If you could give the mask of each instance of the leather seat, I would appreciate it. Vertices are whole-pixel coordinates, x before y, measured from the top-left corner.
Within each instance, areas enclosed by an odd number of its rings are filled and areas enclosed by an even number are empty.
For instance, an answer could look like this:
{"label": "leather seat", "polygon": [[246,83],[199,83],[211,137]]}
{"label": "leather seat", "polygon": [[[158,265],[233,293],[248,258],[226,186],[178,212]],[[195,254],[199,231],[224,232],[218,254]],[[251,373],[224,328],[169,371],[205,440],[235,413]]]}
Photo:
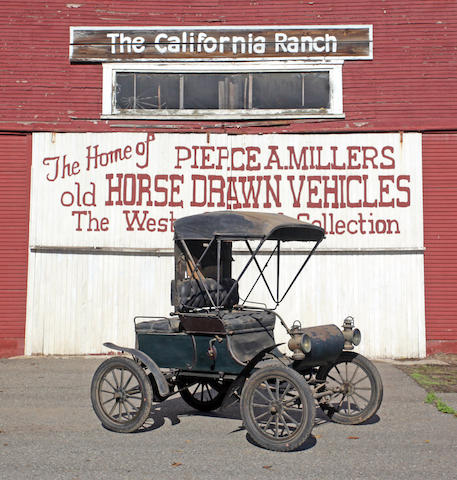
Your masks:
{"label": "leather seat", "polygon": [[138,323],[136,326],[136,332],[144,334],[151,333],[176,333],[180,331],[180,320],[176,318],[163,318],[161,319],[155,319]]}
{"label": "leather seat", "polygon": [[[211,277],[204,280],[206,291],[202,284],[202,280],[198,281],[195,279],[187,279],[182,281],[178,281],[176,293],[175,291],[175,282],[172,280],[172,301],[178,311],[184,311],[190,309],[197,308],[212,307],[218,304],[217,299],[218,288],[217,281]],[[226,308],[230,309],[239,302],[238,285],[236,281],[230,278],[222,278],[219,287],[219,303]],[[226,298],[233,286],[235,285],[229,297]],[[210,297],[209,299],[207,291],[209,292]],[[176,299],[173,294],[177,294]]]}

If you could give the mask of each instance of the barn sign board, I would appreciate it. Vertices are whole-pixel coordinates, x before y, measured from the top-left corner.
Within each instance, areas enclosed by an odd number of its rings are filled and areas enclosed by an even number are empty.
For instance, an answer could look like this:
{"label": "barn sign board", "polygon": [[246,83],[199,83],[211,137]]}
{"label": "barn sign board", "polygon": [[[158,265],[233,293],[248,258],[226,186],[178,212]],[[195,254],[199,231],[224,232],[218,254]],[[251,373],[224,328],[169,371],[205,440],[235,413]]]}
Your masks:
{"label": "barn sign board", "polygon": [[372,25],[348,25],[346,26],[283,26],[197,27],[70,27],[70,62],[154,61],[220,59],[227,60],[335,58],[342,59],[372,59]]}
{"label": "barn sign board", "polygon": [[30,242],[32,246],[146,248],[169,248],[172,240],[174,219],[184,216],[212,210],[238,209],[277,212],[322,226],[328,232],[325,247],[356,249],[419,249],[423,248],[421,168],[421,134],[259,135],[230,136],[223,134],[155,134],[145,133],[34,133],[33,138],[33,155]]}

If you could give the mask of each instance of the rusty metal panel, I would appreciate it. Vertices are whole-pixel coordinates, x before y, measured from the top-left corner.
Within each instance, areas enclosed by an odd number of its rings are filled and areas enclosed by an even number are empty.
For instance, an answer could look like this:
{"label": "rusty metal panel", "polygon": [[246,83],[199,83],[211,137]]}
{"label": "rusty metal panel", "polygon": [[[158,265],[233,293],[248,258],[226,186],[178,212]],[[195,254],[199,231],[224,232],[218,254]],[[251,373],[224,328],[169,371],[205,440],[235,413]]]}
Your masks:
{"label": "rusty metal panel", "polygon": [[30,136],[24,135],[0,135],[0,293],[0,356],[9,356],[23,354],[25,333],[28,243],[29,201],[30,161],[31,161]]}
{"label": "rusty metal panel", "polygon": [[425,266],[425,302],[427,325],[427,347],[429,352],[442,351],[457,352],[457,258],[456,245],[457,223],[456,219],[457,203],[457,169],[456,165],[457,145],[457,133],[440,133],[423,135],[424,210]]}

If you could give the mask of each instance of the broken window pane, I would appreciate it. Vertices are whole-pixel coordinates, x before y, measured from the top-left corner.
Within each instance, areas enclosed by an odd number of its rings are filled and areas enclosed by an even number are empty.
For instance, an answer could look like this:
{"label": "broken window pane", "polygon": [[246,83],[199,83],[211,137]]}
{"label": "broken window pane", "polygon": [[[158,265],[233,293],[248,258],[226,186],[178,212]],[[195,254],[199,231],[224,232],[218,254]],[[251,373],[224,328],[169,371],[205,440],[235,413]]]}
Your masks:
{"label": "broken window pane", "polygon": [[136,90],[136,109],[179,109],[179,74],[165,74],[137,73]]}
{"label": "broken window pane", "polygon": [[116,109],[134,109],[135,102],[134,87],[134,73],[117,73],[116,78]]}

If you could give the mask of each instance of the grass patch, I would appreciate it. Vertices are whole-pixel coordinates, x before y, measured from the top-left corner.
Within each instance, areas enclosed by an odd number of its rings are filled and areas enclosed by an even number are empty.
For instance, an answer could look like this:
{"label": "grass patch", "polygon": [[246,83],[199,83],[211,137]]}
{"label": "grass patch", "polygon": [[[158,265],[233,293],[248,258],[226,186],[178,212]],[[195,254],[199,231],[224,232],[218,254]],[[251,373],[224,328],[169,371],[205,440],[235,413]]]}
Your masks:
{"label": "grass patch", "polygon": [[457,365],[436,365],[400,365],[399,368],[403,371],[408,374],[421,386],[428,391],[451,393],[457,393]]}
{"label": "grass patch", "polygon": [[457,413],[453,408],[449,406],[444,402],[433,392],[429,392],[426,397],[425,403],[432,404],[442,413],[451,414],[457,417]]}
{"label": "grass patch", "polygon": [[457,418],[457,411],[445,403],[436,393],[457,393],[457,355],[440,355],[439,359],[448,362],[447,364],[405,365],[400,365],[399,368],[406,373],[428,392],[425,401],[426,403],[434,405],[440,412],[453,415]]}
{"label": "grass patch", "polygon": [[438,379],[434,379],[426,374],[417,372],[413,372],[410,376],[418,383],[422,386],[428,390],[430,388],[435,387],[440,385],[440,381]]}

